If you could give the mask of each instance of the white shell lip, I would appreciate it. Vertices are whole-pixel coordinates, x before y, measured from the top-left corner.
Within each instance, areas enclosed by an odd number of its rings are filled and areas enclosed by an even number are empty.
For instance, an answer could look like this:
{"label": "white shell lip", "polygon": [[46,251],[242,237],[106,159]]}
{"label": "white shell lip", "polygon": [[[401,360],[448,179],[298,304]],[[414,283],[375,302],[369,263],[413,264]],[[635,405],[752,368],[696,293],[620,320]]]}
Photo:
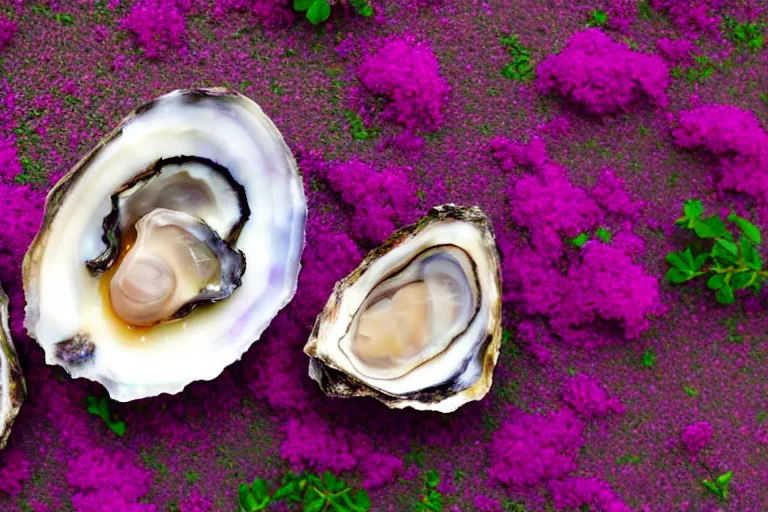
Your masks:
{"label": "white shell lip", "polygon": [[26,386],[11,335],[8,322],[8,315],[9,299],[0,286],[0,377],[2,381],[0,385],[0,450],[5,447],[11,433],[11,429],[27,393]]}
{"label": "white shell lip", "polygon": [[[123,402],[169,393],[178,393],[193,381],[213,380],[228,366],[239,359],[260,336],[276,315],[292,300],[297,288],[301,254],[304,247],[307,209],[302,180],[295,158],[276,126],[254,101],[234,91],[222,88],[176,90],[138,107],[62,178],[48,194],[43,223],[23,261],[24,290],[27,302],[25,324],[27,331],[45,350],[47,364],[63,366],[74,378],[87,378],[103,384],[113,399]],[[113,336],[94,337],[95,357],[84,363],[68,363],[57,355],[56,343],[78,334],[66,321],[57,323],[73,307],[55,307],[45,282],[51,271],[43,269],[49,246],[56,247],[57,216],[70,207],[66,203],[82,196],[83,186],[97,187],[102,178],[109,179],[106,173],[98,173],[103,158],[132,144],[142,149],[141,142],[152,137],[150,120],[164,139],[150,148],[126,175],[128,179],[143,171],[148,161],[181,155],[206,157],[226,167],[247,190],[251,214],[235,245],[249,257],[243,285],[229,298],[213,305],[203,313],[192,312],[185,336],[199,344],[180,349],[182,336],[170,329],[156,336],[163,341],[149,351],[141,345],[127,347]],[[228,134],[235,144],[245,141],[254,144],[243,149],[250,154],[227,152],[233,148],[219,132],[231,124],[240,131]],[[191,113],[190,119],[181,119],[176,125],[167,119],[174,108]],[[254,250],[259,241],[270,241],[265,256]],[[60,293],[74,301],[92,296],[86,289],[81,297]],[[100,191],[107,201],[114,190],[104,185]],[[100,247],[86,245],[84,251],[93,256]],[[209,119],[209,124],[195,124],[201,119]],[[77,253],[77,264],[87,257]],[[62,332],[64,336],[52,336],[50,332]],[[223,311],[219,318],[210,311]],[[171,136],[161,130],[169,127]],[[142,133],[136,126],[149,130]]]}
{"label": "white shell lip", "polygon": [[[428,214],[416,223],[396,231],[378,248],[370,252],[356,270],[337,283],[324,309],[318,317],[304,351],[310,357],[309,374],[327,395],[337,397],[372,397],[392,408],[407,408],[448,413],[471,401],[481,400],[489,391],[501,341],[501,282],[498,253],[491,223],[479,208],[447,204],[432,208]],[[469,251],[476,268],[481,302],[473,321],[475,328],[457,337],[449,348],[432,360],[426,362],[411,375],[408,382],[388,382],[366,378],[358,372],[338,347],[348,332],[358,309],[374,286],[397,269],[410,264],[418,254],[441,245],[451,245]],[[460,239],[445,232],[448,227],[457,227],[452,235],[472,233],[472,238]]]}

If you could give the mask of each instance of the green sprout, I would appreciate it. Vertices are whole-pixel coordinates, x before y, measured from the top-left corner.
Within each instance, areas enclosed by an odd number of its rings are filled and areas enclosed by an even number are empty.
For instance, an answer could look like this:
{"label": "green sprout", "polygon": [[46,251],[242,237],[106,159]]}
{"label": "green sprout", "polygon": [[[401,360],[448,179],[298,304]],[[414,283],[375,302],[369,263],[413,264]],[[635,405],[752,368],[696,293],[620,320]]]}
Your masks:
{"label": "green sprout", "polygon": [[597,229],[596,234],[597,238],[599,239],[606,244],[610,243],[612,238],[612,234],[608,229],[604,227],[601,227]]}
{"label": "green sprout", "polygon": [[517,34],[512,36],[500,38],[501,44],[505,46],[509,54],[512,57],[513,61],[502,68],[501,73],[505,78],[522,82],[535,78],[535,68],[531,63],[531,57],[530,50],[526,48],[519,43]]}
{"label": "green sprout", "polygon": [[725,35],[735,46],[740,47],[746,46],[751,52],[756,52],[762,49],[765,44],[765,38],[763,32],[762,24],[752,23],[740,23],[730,16],[724,15],[723,19],[725,27]]}
{"label": "green sprout", "polygon": [[643,366],[649,368],[653,367],[656,359],[656,355],[652,348],[648,347],[645,351],[642,358],[642,362]]}
{"label": "green sprout", "polygon": [[289,472],[282,478],[280,486],[272,493],[264,479],[258,477],[250,484],[241,484],[238,489],[239,512],[255,512],[267,510],[271,503],[282,501],[302,508],[290,508],[307,512],[366,512],[370,509],[371,503],[368,493],[364,490],[353,490],[345,484],[344,480],[338,478],[326,470],[320,477],[307,472],[297,475]]}
{"label": "green sprout", "polygon": [[694,56],[694,60],[696,63],[695,67],[689,69],[686,77],[689,82],[702,82],[714,73],[714,62],[709,57],[701,55],[702,56]]}
{"label": "green sprout", "polygon": [[580,248],[584,246],[589,239],[589,235],[586,233],[582,233],[570,240],[569,241],[571,244],[578,248]]}
{"label": "green sprout", "polygon": [[443,510],[443,495],[437,490],[440,480],[439,474],[436,470],[431,470],[426,473],[425,478],[423,494],[419,500],[414,503],[414,512],[425,512],[429,511],[434,512],[439,512]]}
{"label": "green sprout", "polygon": [[768,106],[768,93],[761,93],[758,95],[760,100],[767,106]]}
{"label": "green sprout", "polygon": [[[328,0],[293,0],[293,7],[295,11],[306,13],[306,17],[314,26],[324,22],[330,17],[331,11],[331,6]],[[373,13],[373,9],[368,0],[349,0],[349,3],[356,13],[364,17],[370,17]]]}
{"label": "green sprout", "polygon": [[712,480],[706,479],[701,482],[702,486],[720,499],[720,501],[725,502],[729,494],[728,490],[733,474],[731,470],[725,473]]}
{"label": "green sprout", "polygon": [[377,135],[377,131],[374,129],[367,129],[364,124],[362,117],[358,114],[348,110],[343,111],[348,124],[349,131],[355,140],[364,140],[373,138]]}
{"label": "green sprout", "polygon": [[606,12],[600,9],[594,9],[590,14],[590,18],[587,25],[589,27],[601,27],[606,25],[608,21],[608,16]]}
{"label": "green sprout", "polygon": [[768,271],[762,269],[763,262],[757,248],[761,241],[761,232],[754,224],[732,212],[726,219],[738,228],[740,235],[738,241],[719,216],[703,217],[704,208],[700,200],[685,201],[684,216],[676,220],[674,224],[690,230],[701,239],[708,243],[708,250],[695,254],[691,245],[682,251],[667,253],[666,260],[671,266],[665,277],[672,283],[680,284],[698,277],[707,276],[707,287],[715,291],[716,300],[722,304],[731,304],[735,301],[734,291],[750,289],[759,294],[762,281],[768,277]]}
{"label": "green sprout", "polygon": [[692,387],[687,385],[683,385],[683,389],[685,393],[692,397],[698,397],[699,393],[696,389]]}
{"label": "green sprout", "polygon": [[87,411],[92,414],[101,417],[108,427],[119,436],[123,436],[126,431],[126,424],[122,421],[117,421],[110,412],[109,407],[109,399],[106,397],[102,397],[99,401],[93,396],[88,396],[86,400]]}

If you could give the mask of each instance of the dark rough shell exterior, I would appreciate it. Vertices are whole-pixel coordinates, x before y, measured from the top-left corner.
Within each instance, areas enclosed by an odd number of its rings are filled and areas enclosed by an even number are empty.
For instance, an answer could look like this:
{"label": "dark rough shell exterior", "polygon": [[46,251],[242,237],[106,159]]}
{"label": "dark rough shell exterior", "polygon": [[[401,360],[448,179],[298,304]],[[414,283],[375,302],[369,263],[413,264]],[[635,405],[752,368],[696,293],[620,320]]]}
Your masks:
{"label": "dark rough shell exterior", "polygon": [[[346,277],[337,283],[324,309],[317,318],[304,351],[310,357],[309,374],[330,397],[372,397],[393,408],[408,406],[424,409],[439,409],[438,404],[458,393],[466,394],[465,402],[482,399],[490,388],[501,341],[502,332],[500,320],[487,334],[477,353],[482,359],[482,372],[480,378],[469,388],[459,388],[453,379],[437,386],[406,395],[391,395],[372,387],[340,370],[329,360],[318,354],[317,346],[320,327],[324,322],[336,322],[342,295],[345,290],[357,281],[377,259],[408,240],[430,225],[447,220],[457,220],[475,224],[481,231],[491,259],[490,266],[495,269],[499,268],[499,258],[492,226],[482,210],[476,207],[464,207],[448,204],[432,208],[422,219],[395,232],[379,247],[369,252],[360,265]],[[501,297],[492,304],[496,318],[501,319]],[[497,290],[501,290],[500,274],[497,269],[495,275]]]}
{"label": "dark rough shell exterior", "polygon": [[2,357],[0,363],[3,367],[8,366],[9,378],[7,382],[0,382],[0,392],[9,398],[9,408],[0,419],[0,449],[4,448],[10,435],[12,426],[23,402],[27,395],[26,386],[16,352],[13,343],[8,325],[8,313],[9,299],[0,287],[0,315],[2,319],[2,328],[0,334],[0,345],[2,349]]}

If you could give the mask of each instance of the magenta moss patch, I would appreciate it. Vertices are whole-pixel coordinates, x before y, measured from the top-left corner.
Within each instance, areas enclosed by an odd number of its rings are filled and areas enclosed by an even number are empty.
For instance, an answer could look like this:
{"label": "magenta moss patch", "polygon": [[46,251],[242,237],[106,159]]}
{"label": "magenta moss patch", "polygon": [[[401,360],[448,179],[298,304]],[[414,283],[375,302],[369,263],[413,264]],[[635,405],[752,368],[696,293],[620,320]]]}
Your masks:
{"label": "magenta moss patch", "polygon": [[664,107],[667,103],[666,89],[669,84],[669,71],[665,63],[659,58],[631,50],[625,43],[614,42],[608,35],[597,29],[590,29],[573,35],[559,54],[546,58],[538,68],[537,89],[543,93],[555,92],[589,112],[596,115],[612,114],[627,110],[635,104],[645,102]]}

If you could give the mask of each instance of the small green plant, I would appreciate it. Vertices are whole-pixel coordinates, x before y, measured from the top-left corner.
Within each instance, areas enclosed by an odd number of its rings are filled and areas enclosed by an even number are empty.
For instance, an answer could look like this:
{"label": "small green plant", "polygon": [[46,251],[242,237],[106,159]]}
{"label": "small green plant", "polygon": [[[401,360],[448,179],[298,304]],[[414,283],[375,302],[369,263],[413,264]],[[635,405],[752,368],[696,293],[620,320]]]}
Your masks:
{"label": "small green plant", "polygon": [[767,106],[768,106],[768,93],[760,93],[759,95],[759,99]]}
{"label": "small green plant", "polygon": [[699,393],[696,389],[692,387],[687,385],[683,385],[683,389],[685,393],[692,397],[698,397]]}
{"label": "small green plant", "polygon": [[707,479],[703,480],[701,483],[704,488],[719,498],[721,502],[725,502],[729,494],[728,490],[733,474],[731,470],[711,480]]}
{"label": "small green plant", "polygon": [[426,473],[424,481],[424,487],[423,494],[419,500],[415,502],[413,511],[418,512],[424,512],[428,511],[435,512],[439,512],[443,510],[443,495],[437,490],[440,480],[439,474],[436,470],[431,470]]}
{"label": "small green plant", "polygon": [[606,25],[608,21],[608,16],[606,12],[600,9],[595,9],[590,13],[590,17],[587,26],[590,27],[601,27]]}
{"label": "small green plant", "polygon": [[714,62],[709,57],[701,55],[702,56],[694,56],[694,60],[697,64],[688,70],[686,77],[689,82],[702,82],[714,73]]}
{"label": "small green plant", "polygon": [[308,472],[297,475],[289,472],[282,478],[280,486],[272,493],[264,479],[258,477],[250,484],[241,484],[238,489],[240,512],[255,512],[267,510],[270,504],[281,501],[301,508],[291,508],[291,510],[302,510],[306,512],[367,512],[371,505],[368,493],[364,490],[354,490],[346,485],[344,480],[338,478],[326,470],[320,477]]}
{"label": "small green plant", "polygon": [[513,35],[499,39],[501,44],[505,46],[509,54],[512,57],[513,61],[502,68],[501,73],[505,78],[522,82],[535,79],[535,68],[532,64],[530,50],[520,44],[517,35]]}
{"label": "small green plant", "polygon": [[762,281],[768,277],[768,271],[762,270],[763,262],[757,248],[761,241],[761,232],[754,224],[732,212],[726,219],[739,229],[740,234],[738,241],[718,215],[703,218],[704,209],[700,200],[685,201],[684,216],[676,220],[675,224],[690,230],[703,241],[709,243],[706,251],[695,254],[691,245],[682,251],[667,254],[666,260],[671,266],[665,277],[671,282],[677,284],[708,275],[707,286],[716,292],[716,300],[722,304],[731,304],[735,301],[734,292],[740,290],[751,289],[758,294]]}
{"label": "small green plant", "polygon": [[645,351],[642,358],[642,362],[643,366],[649,368],[653,367],[656,359],[656,355],[652,348],[648,347]]}
{"label": "small green plant", "polygon": [[88,396],[86,400],[87,411],[92,414],[101,417],[108,427],[119,436],[123,436],[126,431],[126,424],[122,421],[117,421],[111,413],[109,409],[109,399],[106,397],[102,397],[101,399],[97,399],[93,396]]}
{"label": "small green plant", "polygon": [[349,131],[355,140],[365,140],[373,138],[377,135],[377,131],[373,129],[367,129],[364,124],[362,117],[358,114],[348,110],[343,111],[348,124]]}
{"label": "small green plant", "polygon": [[[601,241],[606,244],[610,243],[613,237],[613,235],[609,229],[601,226],[595,231],[594,236]],[[571,239],[567,240],[570,244],[578,248],[583,247],[590,239],[590,233],[584,232]]]}
{"label": "small green plant", "polygon": [[763,32],[762,25],[755,23],[740,23],[732,17],[725,15],[723,19],[726,38],[733,42],[735,46],[740,47],[746,46],[751,52],[756,52],[762,49],[765,44],[765,38]]}
{"label": "small green plant", "polygon": [[[330,17],[331,11],[331,6],[328,0],[293,0],[293,7],[295,11],[306,13],[306,17],[314,26],[324,22]],[[356,13],[364,17],[370,17],[373,13],[373,9],[371,4],[366,0],[349,0],[349,3]]]}

